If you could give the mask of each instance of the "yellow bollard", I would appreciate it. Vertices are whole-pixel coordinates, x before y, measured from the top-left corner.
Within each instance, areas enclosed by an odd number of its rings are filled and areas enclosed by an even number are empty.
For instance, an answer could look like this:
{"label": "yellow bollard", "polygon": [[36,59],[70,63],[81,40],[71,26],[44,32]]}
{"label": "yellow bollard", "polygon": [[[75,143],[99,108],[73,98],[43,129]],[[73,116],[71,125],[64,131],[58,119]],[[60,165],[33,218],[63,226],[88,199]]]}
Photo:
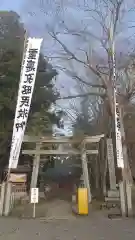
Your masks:
{"label": "yellow bollard", "polygon": [[87,188],[78,188],[78,213],[81,215],[88,215],[88,192]]}

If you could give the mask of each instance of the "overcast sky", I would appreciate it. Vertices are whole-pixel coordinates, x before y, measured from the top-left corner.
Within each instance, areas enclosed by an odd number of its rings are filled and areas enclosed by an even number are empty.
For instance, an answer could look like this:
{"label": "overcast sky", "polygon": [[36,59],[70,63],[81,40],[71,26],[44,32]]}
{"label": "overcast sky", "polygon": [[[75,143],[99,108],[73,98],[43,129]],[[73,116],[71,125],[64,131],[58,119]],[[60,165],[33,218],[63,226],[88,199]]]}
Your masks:
{"label": "overcast sky", "polygon": [[[44,41],[43,43],[44,51],[45,56],[52,56],[61,49],[59,45],[53,42],[48,34],[47,27],[48,26],[58,30],[60,26],[60,21],[64,19],[65,23],[67,24],[70,29],[83,29],[82,26],[88,25],[88,30],[97,36],[100,37],[102,33],[98,22],[91,18],[89,12],[85,11],[89,8],[85,7],[87,2],[92,9],[92,5],[93,0],[41,0],[0,0],[0,8],[4,10],[12,10],[17,11],[20,15],[27,29],[30,36],[34,36],[43,37]],[[103,57],[103,50],[100,45],[96,40],[88,39],[87,42],[84,39],[80,42],[80,38],[70,37],[66,35],[66,37],[60,35],[61,40],[66,44],[71,51],[79,53],[83,57],[83,53],[78,51],[79,48],[87,50],[94,48],[94,52],[95,51]],[[123,52],[126,49],[130,46],[130,44],[126,44],[126,48],[124,39],[127,38],[132,35],[132,29],[127,29],[126,22],[132,22],[135,18],[135,12],[131,11],[127,14],[125,14],[123,9],[124,21],[123,19],[124,27],[122,25],[122,31],[120,31],[119,38],[118,48],[121,48]],[[76,82],[61,73],[58,78],[57,84],[61,89],[61,93],[66,94],[74,94],[76,90]],[[84,76],[81,77],[85,78],[87,73],[83,73],[83,67],[78,65],[72,67],[76,68],[78,73]],[[55,60],[52,60],[54,66],[59,65],[65,66],[69,64],[67,62]],[[133,0],[125,0],[124,2],[126,3],[124,7],[130,9],[132,5]],[[62,5],[59,8],[59,3]],[[72,87],[75,86],[75,88]]]}
{"label": "overcast sky", "polygon": [[[58,44],[54,43],[49,36],[47,29],[47,25],[55,29],[59,30],[61,25],[60,23],[63,19],[70,29],[80,29],[84,26],[88,25],[88,30],[92,31],[92,33],[99,37],[100,37],[102,33],[97,20],[95,21],[93,18],[89,17],[89,12],[85,11],[89,8],[84,3],[88,2],[91,9],[93,0],[41,0],[0,0],[0,6],[1,10],[13,10],[18,12],[24,22],[30,36],[44,37],[43,48],[45,56],[52,56],[61,50]],[[124,15],[123,24],[119,32],[120,32],[117,43],[117,47],[119,51],[127,51],[129,47],[131,47],[130,41],[134,38],[134,29],[128,29],[127,23],[134,26],[135,12],[131,10],[131,6],[133,6],[133,0],[125,0],[125,2],[122,14]],[[100,45],[94,38],[93,42],[92,38],[87,41],[67,36],[60,35],[61,40],[75,53],[80,54],[81,58],[83,58],[83,53],[78,51],[79,48],[90,50],[94,49],[101,58],[104,54],[103,50]],[[57,82],[57,86],[60,90],[62,95],[76,94],[75,93],[80,90],[75,81],[74,81],[69,77],[62,73],[60,73]],[[82,65],[76,64],[78,65],[73,66],[77,72],[82,78],[86,80],[90,80],[91,73],[86,76],[86,70],[85,73]],[[67,62],[52,59],[53,66],[60,65],[64,67]],[[63,108],[69,107],[69,101],[62,101]],[[124,14],[125,8],[131,11],[126,11],[129,14]],[[59,7],[59,3],[61,3],[61,7]],[[93,80],[96,81],[96,79]]]}

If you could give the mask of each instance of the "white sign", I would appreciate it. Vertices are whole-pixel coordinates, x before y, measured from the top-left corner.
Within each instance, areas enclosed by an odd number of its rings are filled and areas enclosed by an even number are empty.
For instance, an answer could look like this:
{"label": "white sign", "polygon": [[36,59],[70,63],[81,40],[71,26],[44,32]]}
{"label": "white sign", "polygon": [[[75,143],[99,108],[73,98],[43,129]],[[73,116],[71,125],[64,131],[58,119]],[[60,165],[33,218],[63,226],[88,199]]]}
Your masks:
{"label": "white sign", "polygon": [[33,204],[38,203],[39,195],[39,189],[37,188],[31,188],[31,203],[35,203]]}
{"label": "white sign", "polygon": [[114,99],[115,115],[115,123],[116,139],[116,146],[117,160],[117,164],[119,168],[124,168],[123,150],[122,145],[121,129],[120,115],[119,106],[116,99],[116,93],[114,93]]}
{"label": "white sign", "polygon": [[26,45],[25,51],[26,51],[23,57],[23,63],[22,61],[20,80],[16,110],[14,123],[11,147],[9,162],[9,168],[17,168],[20,151],[26,127],[29,112],[31,103],[32,96],[34,88],[39,57],[41,44],[42,43],[42,39],[36,38],[28,38]]}

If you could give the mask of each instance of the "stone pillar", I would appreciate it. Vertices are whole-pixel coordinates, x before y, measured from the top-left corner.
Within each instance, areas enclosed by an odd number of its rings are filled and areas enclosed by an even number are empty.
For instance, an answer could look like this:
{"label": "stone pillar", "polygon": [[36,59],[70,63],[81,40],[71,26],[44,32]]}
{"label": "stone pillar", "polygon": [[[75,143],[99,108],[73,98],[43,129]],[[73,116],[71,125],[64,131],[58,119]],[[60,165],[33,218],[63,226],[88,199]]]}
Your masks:
{"label": "stone pillar", "polygon": [[125,193],[125,182],[124,181],[120,181],[119,184],[120,198],[121,212],[122,216],[125,217],[126,217],[126,213],[127,211],[126,206],[127,208],[125,198],[126,198]]}
{"label": "stone pillar", "polygon": [[128,215],[128,217],[133,217],[133,213],[132,198],[132,184],[131,183],[127,183],[126,186],[127,201]]}
{"label": "stone pillar", "polygon": [[110,186],[110,190],[116,190],[116,178],[115,169],[114,156],[113,147],[112,140],[113,139],[109,138],[107,140],[107,152],[108,166],[109,172]]}
{"label": "stone pillar", "polygon": [[12,183],[8,182],[6,184],[6,188],[5,201],[4,216],[8,216],[10,212],[10,203],[12,191]]}
{"label": "stone pillar", "polygon": [[120,115],[119,119],[120,123],[120,127],[122,142],[123,157],[124,165],[123,174],[123,178],[125,189],[125,194],[126,214],[124,214],[130,217],[133,213],[132,198],[132,188],[133,180],[131,171],[129,163],[128,155],[127,150],[126,139],[124,125],[123,121],[124,111],[122,107],[119,108]]}
{"label": "stone pillar", "polygon": [[0,200],[0,216],[4,215],[3,214],[4,208],[5,196],[6,184],[4,181],[1,185],[1,189]]}

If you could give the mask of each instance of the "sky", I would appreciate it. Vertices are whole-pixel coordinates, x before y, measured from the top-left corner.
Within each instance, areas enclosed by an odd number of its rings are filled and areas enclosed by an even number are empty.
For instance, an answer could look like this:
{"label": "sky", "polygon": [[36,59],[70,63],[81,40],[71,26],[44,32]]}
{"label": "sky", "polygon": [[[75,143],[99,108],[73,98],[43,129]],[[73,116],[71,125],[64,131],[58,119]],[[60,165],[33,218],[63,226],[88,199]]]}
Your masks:
{"label": "sky", "polygon": [[13,10],[19,12],[20,12],[20,8],[23,2],[23,0],[0,0],[0,9],[5,10]]}

